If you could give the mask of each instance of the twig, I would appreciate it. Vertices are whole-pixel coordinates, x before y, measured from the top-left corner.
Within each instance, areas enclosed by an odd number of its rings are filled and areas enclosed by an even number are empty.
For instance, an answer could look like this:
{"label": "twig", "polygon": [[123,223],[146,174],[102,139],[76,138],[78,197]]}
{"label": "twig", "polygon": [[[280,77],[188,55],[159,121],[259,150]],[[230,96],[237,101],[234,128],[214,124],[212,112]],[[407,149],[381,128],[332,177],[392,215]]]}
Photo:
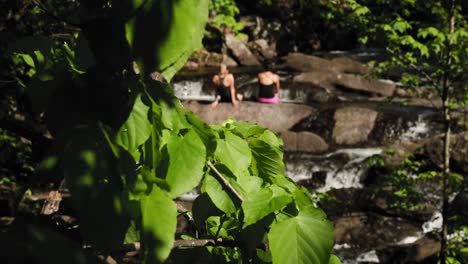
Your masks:
{"label": "twig", "polygon": [[244,200],[242,197],[232,185],[227,180],[214,166],[209,160],[207,163],[208,165],[215,173],[224,184],[227,188],[229,188],[240,201],[243,202]]}
{"label": "twig", "polygon": [[[199,239],[195,240],[175,240],[173,246],[173,248],[186,247],[198,247],[213,246],[217,244],[217,241],[213,239]],[[219,240],[220,242],[223,240]]]}

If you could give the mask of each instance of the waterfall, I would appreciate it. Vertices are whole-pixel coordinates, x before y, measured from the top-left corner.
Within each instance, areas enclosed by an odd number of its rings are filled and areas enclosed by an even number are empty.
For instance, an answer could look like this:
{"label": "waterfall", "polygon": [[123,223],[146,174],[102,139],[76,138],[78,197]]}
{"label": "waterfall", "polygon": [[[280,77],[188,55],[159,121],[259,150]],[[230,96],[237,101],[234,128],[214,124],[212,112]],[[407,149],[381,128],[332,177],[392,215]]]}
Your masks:
{"label": "waterfall", "polygon": [[204,79],[200,79],[195,81],[180,81],[173,84],[174,93],[179,99],[188,100],[213,101],[214,99],[214,93],[208,93],[203,90],[204,83]]}
{"label": "waterfall", "polygon": [[378,148],[351,148],[349,149],[341,149],[322,156],[312,155],[301,155],[298,159],[286,160],[286,174],[295,181],[298,181],[312,179],[317,172],[325,172],[326,176],[324,180],[324,185],[316,190],[320,192],[325,192],[332,189],[349,188],[362,188],[361,180],[365,175],[367,167],[364,161],[368,158],[382,153],[382,149]]}

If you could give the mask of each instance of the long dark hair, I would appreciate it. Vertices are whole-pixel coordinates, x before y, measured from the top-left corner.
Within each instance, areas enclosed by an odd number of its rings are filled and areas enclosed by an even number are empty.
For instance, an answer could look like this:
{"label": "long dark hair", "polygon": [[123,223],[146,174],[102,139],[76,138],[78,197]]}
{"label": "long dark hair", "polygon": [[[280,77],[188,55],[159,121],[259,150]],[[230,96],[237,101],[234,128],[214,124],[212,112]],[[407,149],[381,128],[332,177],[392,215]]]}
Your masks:
{"label": "long dark hair", "polygon": [[273,71],[274,67],[274,61],[270,59],[265,59],[264,61],[263,59],[262,65],[265,70],[269,71]]}

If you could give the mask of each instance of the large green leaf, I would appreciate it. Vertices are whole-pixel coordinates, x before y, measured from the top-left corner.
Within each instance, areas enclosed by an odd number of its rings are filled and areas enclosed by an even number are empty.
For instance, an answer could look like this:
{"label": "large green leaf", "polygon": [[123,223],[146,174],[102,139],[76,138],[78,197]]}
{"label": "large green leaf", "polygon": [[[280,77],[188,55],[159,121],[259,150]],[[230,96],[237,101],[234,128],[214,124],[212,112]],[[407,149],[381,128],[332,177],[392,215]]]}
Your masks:
{"label": "large green leaf", "polygon": [[236,122],[235,125],[233,132],[237,134],[243,138],[246,139],[249,137],[262,134],[262,133],[267,129],[258,125],[249,123],[247,122],[242,121],[240,122]]}
{"label": "large green leaf", "polygon": [[225,139],[217,139],[217,147],[215,153],[215,157],[223,164],[236,176],[241,174],[248,170],[251,162],[252,154],[249,147],[247,142],[238,136],[226,130],[225,135]]}
{"label": "large green leaf", "polygon": [[143,245],[143,256],[142,258],[144,263],[163,263],[164,261],[169,255],[174,243],[177,220],[177,207],[174,201],[169,197],[167,193],[156,186],[154,186],[150,194],[141,200],[142,229],[141,234]]}
{"label": "large green leaf", "polygon": [[[208,0],[182,0],[174,1],[170,0],[152,1],[145,1],[145,2],[134,0],[133,4],[136,9],[143,4],[142,8],[139,8],[135,17],[127,22],[126,27],[126,35],[137,59],[144,68],[147,74],[155,70],[159,72],[169,81],[173,76],[184,64],[193,51],[201,46],[201,42],[208,17]],[[151,29],[151,34],[148,34],[148,29]]]}
{"label": "large green leaf", "polygon": [[328,263],[330,258],[330,254],[333,244],[333,228],[330,222],[326,218],[325,214],[319,209],[311,207],[302,211],[296,216],[280,222],[273,223],[268,236],[273,263],[295,263],[299,264],[322,263]]}
{"label": "large green leaf", "polygon": [[201,120],[192,112],[187,112],[186,117],[188,122],[197,133],[204,143],[207,148],[208,157],[215,153],[213,152],[215,151],[217,142],[216,141],[216,136],[217,136],[211,127]]}
{"label": "large green leaf", "polygon": [[256,192],[247,197],[245,201],[242,203],[242,207],[244,214],[244,228],[259,221],[261,219],[271,213],[283,208],[292,201],[292,197],[285,191],[278,187],[269,186],[271,188],[264,188],[260,189]]}
{"label": "large green leaf", "polygon": [[230,191],[227,187],[223,187],[219,181],[211,175],[207,174],[205,177],[204,183],[202,189],[202,191],[206,192],[209,196],[211,200],[216,206],[218,208],[222,211],[228,214],[234,213],[236,211],[236,207],[232,197],[229,195]]}
{"label": "large green leaf", "polygon": [[126,121],[120,128],[116,136],[116,142],[120,145],[130,153],[131,153],[135,160],[139,160],[139,153],[137,153],[138,148],[148,139],[152,131],[152,126],[148,119],[148,115],[149,107],[143,103],[139,94],[135,99],[133,107]]}
{"label": "large green leaf", "polygon": [[[253,162],[254,171],[258,173],[258,176],[262,178],[265,181],[271,183],[275,183],[283,187],[287,187],[283,184],[291,185],[285,179],[284,173],[285,169],[284,164],[282,160],[283,157],[281,149],[278,146],[272,145],[262,140],[258,139],[253,139],[248,143],[251,148],[254,162]],[[288,189],[292,188],[294,186],[288,186]]]}
{"label": "large green leaf", "polygon": [[195,188],[199,183],[203,175],[203,169],[205,165],[206,157],[206,149],[202,141],[194,130],[190,130],[183,138],[174,135],[169,141],[167,145],[167,149],[169,162],[166,175],[166,180],[170,187],[170,195],[175,198]]}

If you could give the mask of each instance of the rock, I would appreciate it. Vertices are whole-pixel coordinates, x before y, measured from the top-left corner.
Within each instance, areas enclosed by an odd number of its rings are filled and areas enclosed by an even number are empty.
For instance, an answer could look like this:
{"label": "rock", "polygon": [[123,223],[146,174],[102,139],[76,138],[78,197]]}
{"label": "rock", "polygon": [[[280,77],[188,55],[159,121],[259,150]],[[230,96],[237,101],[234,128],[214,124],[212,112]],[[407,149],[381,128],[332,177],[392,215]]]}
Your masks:
{"label": "rock", "polygon": [[347,57],[342,57],[334,58],[331,60],[326,59],[315,56],[302,54],[303,53],[290,53],[284,57],[286,64],[291,68],[302,72],[321,71],[329,71],[337,73],[348,73],[365,74],[369,72],[368,66],[364,64]]}
{"label": "rock", "polygon": [[334,117],[335,122],[332,134],[333,141],[340,145],[353,145],[367,141],[369,135],[374,127],[378,112],[370,109],[365,108],[351,107],[347,107],[336,110]]}
{"label": "rock", "polygon": [[387,246],[377,250],[377,253],[380,263],[437,263],[437,258],[436,254],[440,251],[441,246],[440,241],[426,237],[424,237],[413,243],[397,245]]}
{"label": "rock", "polygon": [[183,105],[192,111],[208,124],[220,124],[224,122],[229,118],[234,118],[239,121],[246,121],[258,124],[277,132],[282,132],[286,131],[300,121],[310,115],[316,113],[316,110],[310,106],[284,103],[276,104],[263,104],[254,102],[242,101],[237,108],[230,103],[219,103],[217,107],[213,109],[209,104],[202,104],[195,102],[184,102]]}
{"label": "rock", "polygon": [[333,71],[333,65],[330,60],[329,60],[314,56],[302,54],[303,53],[290,53],[282,59],[285,59],[285,64],[289,67],[293,69],[301,72],[322,71]]}
{"label": "rock", "polygon": [[315,71],[313,72],[307,72],[299,74],[293,77],[293,82],[305,83],[309,83],[317,87],[324,89],[329,93],[336,90],[333,84],[335,81],[336,77],[336,73],[335,73],[328,71]]}
{"label": "rock", "polygon": [[228,56],[229,55],[224,54],[223,56],[222,63],[228,66],[229,67],[234,67],[238,66],[238,64],[235,60]]}
{"label": "rock", "polygon": [[379,94],[385,96],[393,96],[396,89],[396,84],[392,82],[383,80],[368,79],[364,77],[358,75],[346,74],[337,74],[336,78],[334,83],[350,89],[362,91]]}
{"label": "rock", "polygon": [[331,59],[331,62],[333,66],[332,66],[335,71],[345,73],[349,73],[364,74],[369,73],[369,68],[367,65],[360,62],[354,60],[348,57],[339,57]]}
{"label": "rock", "polygon": [[199,68],[199,64],[197,62],[191,61],[187,61],[184,66],[187,69],[193,71],[197,70]]}
{"label": "rock", "polygon": [[283,139],[284,145],[284,150],[287,151],[310,152],[311,153],[320,153],[326,151],[329,147],[325,140],[319,136],[313,133],[304,131],[305,132],[293,132],[288,131],[280,133]]}
{"label": "rock", "polygon": [[[378,248],[384,248],[397,243],[410,236],[417,236],[420,232],[420,225],[404,218],[396,217],[391,217],[368,213],[360,213],[356,212],[349,215],[342,216],[334,221],[335,240],[337,244],[350,243],[361,249],[368,250]],[[407,263],[405,262],[379,262],[382,263]]]}
{"label": "rock", "polygon": [[241,65],[250,66],[254,65],[258,65],[260,64],[248,47],[240,40],[236,38],[233,34],[227,34],[225,37],[227,47],[229,48],[237,60],[238,61],[239,61]]}
{"label": "rock", "polygon": [[[450,142],[451,170],[462,173],[468,173],[468,132],[464,132],[456,135],[451,135]],[[442,166],[443,162],[443,137],[437,136],[430,140],[425,144],[425,149],[427,154],[432,161],[437,165]]]}
{"label": "rock", "polygon": [[273,48],[269,46],[267,41],[264,39],[258,39],[252,42],[252,47],[264,58],[268,58],[270,59],[275,57],[276,55],[276,53]]}

